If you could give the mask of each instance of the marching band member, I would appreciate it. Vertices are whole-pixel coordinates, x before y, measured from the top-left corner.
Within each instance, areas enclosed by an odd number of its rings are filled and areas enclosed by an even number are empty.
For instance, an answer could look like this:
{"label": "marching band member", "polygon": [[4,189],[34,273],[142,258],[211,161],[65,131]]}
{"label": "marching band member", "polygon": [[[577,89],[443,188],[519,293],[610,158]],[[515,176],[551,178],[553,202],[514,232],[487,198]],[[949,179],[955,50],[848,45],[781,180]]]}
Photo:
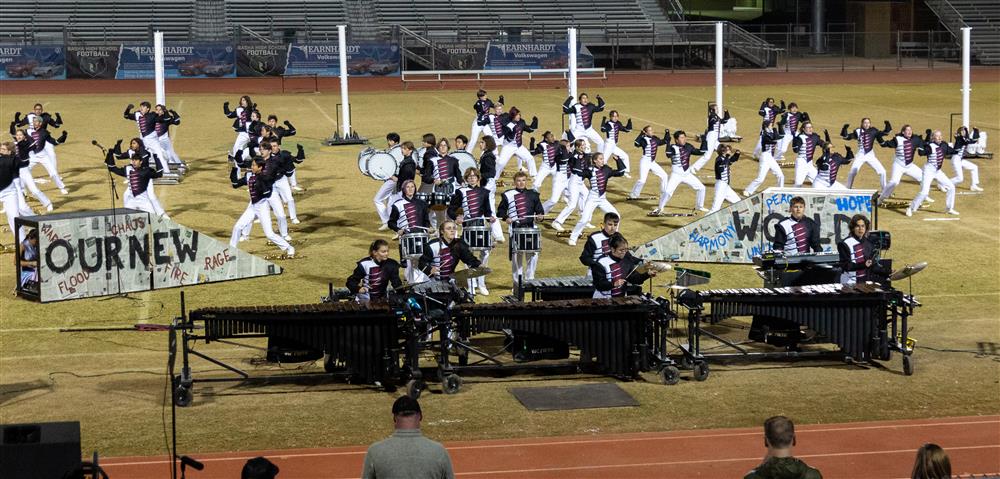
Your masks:
{"label": "marching band member", "polygon": [[[505,221],[511,229],[518,228],[530,228],[534,227],[535,218],[544,214],[541,201],[537,192],[527,188],[527,174],[519,170],[514,176],[514,189],[507,190],[501,196],[501,201],[497,211],[498,217]],[[533,280],[538,260],[538,252],[522,253],[515,251],[514,239],[512,236],[509,251],[511,258],[513,282],[517,286],[520,275],[525,280]]]}
{"label": "marching band member", "polygon": [[[278,117],[272,113],[267,119],[267,125],[280,142],[286,137],[296,135],[297,131],[293,125],[287,120],[282,123],[284,126],[278,125]],[[290,174],[286,175],[292,190],[297,191],[305,191],[298,183],[297,178],[296,163],[290,164],[291,170]]]}
{"label": "marching band member", "polygon": [[235,156],[237,151],[241,150],[246,146],[250,139],[247,131],[247,127],[250,121],[251,111],[256,110],[256,105],[248,95],[240,96],[239,103],[236,109],[231,111],[229,108],[230,103],[227,101],[223,104],[225,117],[234,119],[232,126],[237,133],[237,137],[230,152],[230,156]]}
{"label": "marching band member", "polygon": [[272,186],[273,179],[263,175],[265,160],[260,157],[254,157],[251,161],[251,173],[238,178],[237,166],[232,167],[230,175],[231,182],[234,189],[246,185],[249,191],[250,200],[247,207],[233,228],[230,240],[230,246],[236,248],[240,234],[246,226],[252,224],[254,218],[258,219],[268,240],[275,244],[285,253],[288,258],[295,257],[295,248],[272,230],[268,200],[272,193]]}
{"label": "marching band member", "polygon": [[[774,98],[768,97],[761,103],[758,113],[762,118],[762,122],[771,125],[779,115],[785,111],[785,105],[782,99],[780,107],[776,106]],[[754,150],[753,157],[758,159],[762,145],[759,138]]]}
{"label": "marching band member", "polygon": [[464,151],[468,152],[470,148],[468,139],[465,135],[459,134],[454,138],[455,146],[455,150],[460,151]]}
{"label": "marching band member", "polygon": [[920,206],[929,193],[932,183],[936,180],[941,188],[946,192],[946,203],[947,213],[951,215],[959,215],[959,211],[954,210],[956,187],[941,169],[947,156],[961,153],[944,142],[942,132],[938,130],[933,132],[927,128],[925,142],[918,150],[920,156],[928,156],[922,172],[921,189],[917,196],[912,201],[906,212],[906,216],[911,216]]}
{"label": "marching band member", "polygon": [[[392,195],[389,200],[388,204],[390,211],[393,204],[400,199],[402,195],[401,191],[403,183],[408,180],[413,182],[416,178],[417,166],[414,159],[415,149],[412,142],[407,141],[402,143],[399,150],[402,157],[400,161],[396,177],[396,184]],[[386,223],[387,229],[389,221],[387,219]]]}
{"label": "marching band member", "polygon": [[[489,108],[488,112],[477,123],[484,128],[482,131],[484,136],[490,136],[495,140],[496,147],[492,153],[496,156],[500,155],[499,147],[504,137],[504,126],[510,121],[510,115],[503,112],[504,106],[501,95],[501,100]],[[503,171],[498,169],[497,173],[498,175]]]}
{"label": "marching band member", "polygon": [[[162,160],[150,154],[145,148],[141,138],[136,137],[131,140],[128,148],[124,153],[121,149],[122,140],[118,140],[108,153],[115,159],[126,159],[130,161],[134,158],[139,159],[141,168],[149,168],[155,170],[162,170]],[[152,209],[151,213],[164,219],[170,219],[164,210],[155,193],[153,181],[156,178],[162,176],[162,171],[160,176],[150,177],[147,179],[144,191],[150,205]]]}
{"label": "marching band member", "polygon": [[665,136],[666,140],[653,135],[653,128],[649,125],[645,125],[640,134],[635,140],[634,145],[642,150],[642,156],[640,160],[640,172],[638,181],[635,183],[629,195],[629,199],[639,199],[649,173],[651,172],[660,178],[660,197],[665,196],[669,177],[665,170],[656,162],[656,156],[659,148],[665,145],[669,145],[669,131],[665,131]]}
{"label": "marching band member", "polygon": [[350,292],[356,295],[356,301],[360,303],[367,303],[373,301],[382,301],[386,299],[388,287],[390,283],[395,290],[403,286],[399,274],[400,263],[389,257],[389,243],[383,239],[378,239],[370,244],[368,257],[358,261],[354,270],[346,281],[346,286]]}
{"label": "marching band member", "polygon": [[821,138],[813,130],[813,126],[811,122],[807,121],[802,124],[802,131],[793,139],[792,146],[793,151],[797,154],[796,158],[794,180],[793,187],[797,188],[802,186],[806,180],[813,182],[816,176],[816,169],[813,165],[813,158],[816,147],[822,142]]}
{"label": "marching band member", "polygon": [[169,132],[170,126],[175,126],[180,124],[180,116],[175,110],[169,110],[163,105],[158,104],[155,107],[157,118],[154,128],[161,149],[165,156],[162,158],[167,165],[173,165],[181,168],[184,164],[179,157],[174,149]]}
{"label": "marching band member", "polygon": [[449,281],[455,272],[459,260],[469,268],[476,268],[481,265],[480,261],[474,256],[462,238],[458,236],[458,227],[455,221],[445,220],[439,226],[439,237],[428,242],[419,261],[419,268],[426,275],[439,280]]}
{"label": "marching band member", "polygon": [[[11,123],[11,128],[14,139],[14,154],[18,159],[21,166],[18,173],[18,177],[22,195],[25,189],[35,197],[47,211],[53,211],[53,205],[51,201],[38,187],[31,173],[31,150],[33,143],[33,139],[28,135],[24,129],[15,129],[15,125]],[[18,201],[25,204],[20,208],[23,210],[27,209],[27,203],[22,199]]]}
{"label": "marching band member", "polygon": [[904,174],[921,183],[923,176],[922,170],[913,163],[916,152],[923,147],[923,140],[918,136],[913,135],[912,127],[907,124],[902,127],[901,131],[888,140],[883,140],[881,135],[876,138],[880,146],[895,149],[892,171],[890,178],[880,196],[880,201],[884,201],[890,197]]}
{"label": "marching band member", "polygon": [[815,221],[805,216],[805,199],[799,195],[790,199],[790,216],[779,222],[775,229],[775,234],[772,245],[772,250],[788,254],[796,254],[822,251],[819,235],[819,227]]}
{"label": "marching band member", "polygon": [[632,132],[632,119],[628,120],[627,124],[623,126],[619,119],[619,113],[615,110],[611,110],[607,122],[602,119],[601,126],[601,131],[606,134],[603,150],[604,157],[609,161],[613,156],[617,156],[624,164],[625,178],[631,178],[630,160],[628,154],[617,146],[621,132]]}
{"label": "marching band member", "polygon": [[[447,211],[448,218],[462,224],[463,228],[471,226],[484,226],[488,223],[496,223],[496,218],[493,213],[492,206],[490,202],[490,191],[480,186],[480,181],[483,176],[478,168],[469,168],[464,172],[465,186],[458,189],[452,199]],[[478,284],[479,294],[490,295],[485,282],[485,276],[468,280],[468,290],[474,293]],[[487,266],[490,253],[489,249],[480,252],[481,266]]]}
{"label": "marching band member", "polygon": [[848,189],[846,186],[836,181],[837,175],[841,166],[848,164],[854,159],[854,154],[850,146],[846,146],[846,151],[845,155],[831,152],[832,143],[829,140],[829,133],[824,130],[826,140],[821,144],[822,154],[816,161],[817,171],[817,175],[813,182],[813,188],[817,189],[838,190],[844,190]]}
{"label": "marching band member", "polygon": [[809,115],[805,112],[799,112],[797,104],[793,102],[788,105],[788,110],[781,114],[778,124],[782,134],[778,143],[776,151],[772,153],[772,157],[777,161],[782,161],[784,153],[786,152],[788,147],[792,142],[801,124],[809,120]]}
{"label": "marching band member", "polygon": [[[462,175],[457,160],[448,154],[450,150],[450,142],[446,137],[437,142],[436,150],[432,150],[432,156],[425,160],[422,173],[422,182],[421,191],[425,190],[424,185],[433,185],[432,192],[444,192],[449,194],[453,192],[455,187],[461,180]],[[435,215],[431,217],[431,227],[435,226],[445,218],[445,211],[435,211]]]}
{"label": "marching band member", "polygon": [[539,192],[543,184],[541,179],[548,174],[552,177],[550,198],[543,203],[543,210],[547,213],[560,201],[567,189],[569,180],[568,173],[568,166],[571,155],[567,150],[569,143],[566,139],[556,142],[554,135],[548,131],[544,134],[542,143],[534,144],[534,138],[531,138],[532,148],[532,154],[542,154],[542,165],[539,175],[535,179],[534,189]]}
{"label": "marching band member", "polygon": [[[107,151],[105,161],[108,171],[127,179],[128,187],[123,197],[124,207],[143,211],[158,217],[163,211],[156,198],[149,195],[148,189],[153,179],[161,177],[163,173],[161,159],[154,155],[152,164],[143,165],[144,157],[148,157],[148,153],[141,152],[130,157],[130,164],[124,167],[115,167],[115,151]],[[136,148],[143,148],[136,138],[133,143]]]}
{"label": "marching band member", "polygon": [[498,172],[502,172],[511,158],[516,155],[519,159],[518,166],[519,171],[522,167],[522,162],[527,162],[529,176],[535,176],[538,174],[533,158],[527,148],[523,147],[523,134],[526,132],[530,133],[536,130],[538,126],[538,122],[537,117],[532,117],[532,121],[530,125],[523,120],[520,111],[517,107],[511,107],[509,115],[509,120],[503,125],[503,147],[497,161],[497,168]]}
{"label": "marching band member", "polygon": [[600,135],[593,127],[594,113],[603,111],[605,107],[605,102],[601,96],[597,95],[598,104],[595,106],[589,102],[589,96],[585,93],[579,93],[578,102],[574,103],[573,96],[568,97],[563,104],[563,113],[571,115],[574,121],[571,124],[571,131],[575,138],[580,138],[587,139],[594,142],[596,148],[592,151],[588,142],[585,146],[586,152],[595,151],[603,151],[604,145]]}
{"label": "marching band member", "polygon": [[[415,182],[411,179],[401,181],[401,196],[391,207],[389,222],[389,228],[395,232],[397,238],[411,229],[427,229],[430,223],[427,204],[422,200],[415,198],[416,188]],[[413,284],[423,280],[422,274],[417,268],[413,261],[401,256],[401,261],[405,266],[405,276],[408,283]]]}
{"label": "marching band member", "polygon": [[587,143],[584,138],[574,140],[574,151],[569,154],[567,162],[568,190],[568,197],[567,204],[552,223],[553,230],[564,231],[562,224],[578,206],[582,212],[585,205],[588,192],[583,183],[584,177],[590,169],[590,163],[589,154],[585,153]]}
{"label": "marching band member", "polygon": [[40,164],[45,168],[53,182],[63,195],[69,194],[63,181],[56,168],[55,161],[53,157],[49,155],[48,151],[53,150],[52,146],[65,143],[68,134],[66,130],[63,131],[59,138],[55,139],[51,136],[47,129],[42,128],[42,118],[36,115],[33,119],[34,131],[30,132],[28,137],[32,140],[28,147],[30,164],[29,168],[33,168],[35,164]]}
{"label": "marching band member", "polygon": [[864,282],[871,279],[869,273],[880,269],[874,260],[877,250],[869,238],[868,233],[870,222],[866,215],[856,214],[851,219],[851,224],[850,234],[844,240],[837,243],[837,249],[842,270],[841,283],[854,285],[858,282]]}
{"label": "marching band member", "polygon": [[[487,98],[487,92],[481,88],[477,92],[477,101],[474,103],[473,108],[476,114],[472,122],[470,135],[466,147],[467,151],[471,153],[479,138],[480,134],[490,135],[490,127],[488,122],[484,121],[487,117],[494,106],[493,101]],[[501,95],[498,102],[503,103],[503,98]]]}
{"label": "marching band member", "polygon": [[[707,162],[710,155],[706,155],[706,151],[697,148],[686,142],[686,135],[684,131],[677,130],[673,135],[675,143],[667,146],[666,155],[671,158],[672,166],[671,174],[664,193],[661,197],[657,209],[653,210],[653,215],[659,215],[670,199],[678,186],[683,183],[693,188],[696,194],[696,208],[700,211],[705,212],[709,211],[704,206],[704,202],[706,189],[704,185],[696,175],[697,171]],[[691,164],[691,156],[703,156],[696,162]]]}
{"label": "marching band member", "polygon": [[761,130],[759,136],[760,150],[758,156],[759,163],[757,177],[743,190],[743,196],[746,197],[753,195],[758,187],[764,182],[769,172],[774,174],[776,178],[778,187],[784,187],[785,182],[785,178],[780,166],[774,158],[776,146],[779,141],[778,131],[773,126],[773,121],[770,123],[762,123]]}
{"label": "marching band member", "polygon": [[584,178],[589,179],[590,188],[584,208],[579,220],[572,232],[568,242],[571,246],[575,245],[582,232],[593,216],[594,211],[599,208],[606,213],[619,213],[607,198],[607,191],[608,181],[611,177],[624,176],[624,169],[614,170],[607,165],[603,154],[595,152],[592,156],[593,166],[584,171]]}
{"label": "marching band member", "polygon": [[592,273],[591,269],[601,257],[610,253],[609,239],[614,235],[618,233],[620,217],[617,213],[609,212],[604,215],[601,229],[589,235],[579,259],[582,264],[587,268],[586,276],[590,277]]}
{"label": "marching band member", "polygon": [[[57,112],[53,115],[44,111],[42,103],[37,103],[33,105],[33,110],[20,119],[21,112],[15,112],[14,122],[16,127],[26,127],[29,137],[34,131],[35,117],[40,117],[42,120],[41,127],[47,130],[50,128],[61,128],[63,125],[63,121],[59,112]],[[46,153],[51,159],[53,167],[57,171],[57,157],[55,152],[54,145],[50,143],[45,145]]]}
{"label": "marching band member", "polygon": [[719,106],[713,102],[708,105],[707,127],[704,136],[705,146],[705,150],[709,156],[718,149],[722,126],[731,120],[728,110],[725,110],[722,117],[719,116]]}
{"label": "marching band member", "polygon": [[726,200],[731,204],[740,201],[740,197],[730,186],[732,164],[739,160],[741,152],[737,149],[734,153],[731,145],[721,144],[717,148],[717,153],[714,170],[715,174],[715,179],[713,203],[709,213],[719,211]]}
{"label": "marching band member", "polygon": [[[159,120],[159,116],[152,108],[151,104],[147,101],[142,101],[139,106],[139,109],[133,112],[134,104],[128,104],[123,114],[124,119],[136,122],[143,145],[146,151],[155,156],[161,158],[167,158],[161,147],[159,139],[155,127]],[[169,166],[164,162],[162,166],[164,173],[169,174],[171,173]]]}
{"label": "marching band member", "polygon": [[964,181],[963,170],[970,170],[971,178],[970,191],[982,192],[983,190],[979,185],[979,173],[978,166],[974,163],[964,159],[964,154],[967,146],[978,142],[980,136],[978,128],[973,128],[973,133],[970,135],[967,127],[963,126],[956,130],[954,146],[955,153],[951,157],[952,165],[955,171],[955,176],[951,178],[952,183],[957,186]]}
{"label": "marching band member", "polygon": [[886,185],[886,170],[874,154],[874,145],[877,138],[890,133],[892,129],[889,121],[885,121],[885,128],[880,133],[878,129],[872,127],[870,118],[862,118],[861,127],[848,132],[849,124],[844,124],[841,131],[841,137],[846,140],[856,139],[858,151],[855,157],[854,162],[848,175],[847,188],[853,188],[853,184],[857,174],[862,166],[868,165],[879,175],[880,188],[884,189]]}
{"label": "marching band member", "polygon": [[608,241],[609,245],[609,254],[601,257],[591,266],[591,273],[595,290],[593,296],[595,298],[608,298],[625,296],[628,284],[640,285],[650,278],[656,276],[657,270],[651,270],[647,273],[636,272],[638,268],[644,261],[630,254],[627,240],[619,233],[614,233]]}
{"label": "marching band member", "polygon": [[[481,175],[480,182],[486,179],[484,187],[489,191],[489,201],[491,209],[495,212],[497,183],[496,158],[495,154],[496,146],[495,139],[489,135],[484,135],[479,141],[479,146],[481,153],[479,161],[479,167]],[[491,226],[494,241],[501,243],[505,241],[502,232],[499,222],[493,222]]]}
{"label": "marching band member", "polygon": [[13,142],[7,141],[0,144],[0,202],[3,206],[8,222],[9,231],[15,232],[15,218],[19,216],[30,216],[34,214],[28,207],[27,211],[22,210],[23,197],[17,184],[21,168],[28,165],[27,159],[21,160],[15,152],[15,146]]}
{"label": "marching band member", "polygon": [[[375,195],[373,199],[381,224],[378,231],[383,231],[388,229],[387,225],[392,196],[396,189],[398,177],[398,170],[397,175],[393,175],[383,183]],[[386,135],[386,139],[388,147],[387,151],[399,151],[400,136],[397,133],[393,132]]]}

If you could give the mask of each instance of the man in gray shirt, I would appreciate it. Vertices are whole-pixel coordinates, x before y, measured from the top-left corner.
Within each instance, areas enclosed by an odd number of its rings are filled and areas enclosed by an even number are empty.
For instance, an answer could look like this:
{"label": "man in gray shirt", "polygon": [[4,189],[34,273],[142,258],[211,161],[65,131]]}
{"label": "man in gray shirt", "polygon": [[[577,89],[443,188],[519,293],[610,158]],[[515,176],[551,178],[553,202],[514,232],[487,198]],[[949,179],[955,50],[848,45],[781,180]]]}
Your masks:
{"label": "man in gray shirt", "polygon": [[450,457],[444,447],[439,443],[423,437],[420,430],[422,415],[419,403],[408,396],[402,396],[395,401],[392,408],[395,430],[393,435],[370,446],[366,454],[361,475],[363,479],[407,478],[422,479],[440,478],[449,479],[454,478]]}

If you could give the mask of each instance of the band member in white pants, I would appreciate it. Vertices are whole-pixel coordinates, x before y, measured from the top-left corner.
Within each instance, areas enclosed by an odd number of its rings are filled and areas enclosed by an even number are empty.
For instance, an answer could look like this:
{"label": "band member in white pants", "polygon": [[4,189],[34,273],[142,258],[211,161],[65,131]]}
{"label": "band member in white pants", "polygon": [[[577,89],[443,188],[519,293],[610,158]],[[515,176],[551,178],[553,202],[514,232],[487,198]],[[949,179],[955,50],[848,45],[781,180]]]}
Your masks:
{"label": "band member in white pants", "polygon": [[574,149],[567,159],[567,188],[568,192],[567,203],[552,224],[553,229],[564,232],[563,224],[573,211],[579,207],[582,213],[588,191],[584,185],[583,178],[590,166],[590,155],[584,152],[587,142],[582,138],[574,141]]}
{"label": "band member in white pants", "polygon": [[607,188],[610,177],[624,176],[624,169],[614,170],[607,165],[602,153],[594,153],[592,158],[593,166],[585,170],[584,178],[589,179],[590,187],[584,209],[577,224],[571,233],[568,244],[572,246],[576,244],[584,229],[591,219],[596,209],[600,208],[603,212],[618,214],[618,210],[613,206],[607,198]]}
{"label": "band member in white pants", "polygon": [[574,99],[571,96],[567,98],[563,105],[563,112],[572,116],[573,120],[570,122],[572,134],[576,138],[583,138],[594,142],[596,147],[592,151],[603,151],[603,141],[600,135],[593,127],[594,114],[603,111],[605,107],[605,102],[601,96],[597,95],[598,104],[596,106],[589,102],[589,96],[585,93],[581,93],[578,98],[578,102],[574,103]]}
{"label": "band member in white pants", "polygon": [[609,114],[610,118],[604,122],[602,118],[601,129],[605,134],[606,138],[604,143],[603,154],[607,162],[611,160],[613,156],[617,156],[624,164],[625,177],[630,178],[631,167],[629,155],[618,146],[620,134],[632,131],[632,121],[630,118],[624,126],[619,119],[619,114],[616,110],[612,110]]}
{"label": "band member in white pants", "polygon": [[647,125],[643,127],[641,134],[634,140],[634,145],[642,150],[642,155],[640,159],[639,172],[639,177],[632,189],[629,195],[629,199],[639,199],[649,173],[651,172],[660,178],[660,197],[665,196],[669,177],[667,173],[656,161],[657,152],[660,147],[669,144],[669,131],[665,131],[665,140],[654,135],[651,125]]}
{"label": "band member in white pants", "polygon": [[963,170],[969,170],[971,178],[970,190],[980,192],[984,190],[979,186],[979,172],[978,167],[975,163],[964,159],[964,155],[969,145],[973,145],[977,143],[980,137],[980,132],[978,128],[974,128],[971,136],[967,127],[963,126],[957,130],[955,136],[954,149],[957,152],[951,156],[951,162],[956,175],[950,179],[956,187],[964,181]]}
{"label": "band member in white pants", "polygon": [[731,204],[740,201],[740,197],[730,186],[732,164],[739,160],[741,152],[738,150],[734,152],[730,145],[722,144],[716,148],[715,171],[715,179],[713,203],[709,213],[719,211],[726,200]]}
{"label": "band member in white pants", "polygon": [[894,190],[901,180],[903,175],[907,175],[919,182],[923,181],[923,172],[914,162],[914,157],[918,150],[923,147],[924,141],[918,136],[913,135],[912,127],[907,124],[902,127],[901,131],[888,140],[883,140],[882,136],[876,137],[880,146],[894,149],[894,156],[893,165],[890,177],[880,196],[880,201],[884,201],[892,196]]}
{"label": "band member in white pants", "polygon": [[889,121],[884,122],[885,129],[881,131],[872,127],[870,118],[862,118],[861,127],[848,132],[849,124],[844,124],[841,133],[841,137],[846,140],[858,140],[857,146],[858,150],[848,176],[846,187],[852,189],[857,174],[862,166],[867,165],[871,167],[879,177],[881,190],[885,188],[887,182],[885,169],[874,154],[874,147],[876,138],[891,133],[892,129]]}
{"label": "band member in white pants", "polygon": [[769,172],[774,174],[776,178],[778,187],[784,187],[785,177],[779,165],[773,156],[776,150],[777,143],[780,141],[778,130],[772,126],[773,122],[766,122],[762,124],[758,142],[762,145],[758,158],[759,163],[757,177],[743,190],[743,196],[745,197],[753,195],[757,189],[765,180]]}
{"label": "band member in white pants", "polygon": [[[497,211],[497,216],[509,225],[512,235],[515,228],[534,228],[534,220],[544,214],[538,192],[527,188],[527,174],[520,171],[514,175],[514,189],[507,190],[501,196],[501,201]],[[517,285],[519,279],[529,280],[534,279],[539,253],[535,252],[521,252],[513,250],[516,239],[512,237],[509,242],[510,246],[509,254],[511,258],[513,285]]]}
{"label": "band member in white pants", "polygon": [[[126,107],[124,114],[124,119],[136,122],[143,145],[146,151],[162,159],[167,157],[161,146],[156,130],[156,125],[160,120],[159,116],[152,108],[150,102],[144,101],[139,104],[139,109],[133,112],[134,105],[130,104]],[[169,165],[164,162],[162,166],[164,173],[169,174],[171,171]]]}
{"label": "band member in white pants", "polygon": [[249,191],[250,201],[244,212],[233,227],[229,246],[236,248],[239,237],[244,228],[256,218],[261,225],[268,240],[276,245],[289,257],[294,257],[295,249],[287,241],[272,230],[270,216],[271,209],[268,203],[268,197],[272,194],[271,179],[261,175],[266,161],[260,157],[254,157],[251,161],[251,173],[237,179],[237,167],[232,168],[230,177],[233,188],[238,188],[245,185]]}
{"label": "band member in white pants", "polygon": [[936,181],[946,193],[946,212],[951,215],[959,215],[959,212],[954,209],[956,188],[949,178],[941,169],[947,157],[955,154],[956,150],[943,141],[943,136],[941,130],[933,131],[927,130],[927,140],[919,150],[919,154],[928,156],[922,172],[921,189],[917,196],[913,199],[906,211],[906,216],[912,216],[919,208],[931,189],[932,182]]}
{"label": "band member in white pants", "polygon": [[385,180],[373,198],[376,210],[381,222],[380,231],[388,229],[387,225],[391,203],[391,198],[396,190],[398,175],[398,166],[402,160],[402,155],[399,144],[400,140],[400,136],[393,132],[386,135],[386,139],[388,147],[386,151],[393,155],[397,160],[397,174],[392,175],[389,179]]}
{"label": "band member in white pants", "polygon": [[537,176],[537,170],[533,158],[528,150],[523,144],[523,134],[532,132],[536,130],[538,126],[538,122],[537,117],[532,117],[532,121],[530,125],[522,119],[521,111],[516,107],[512,107],[509,114],[509,120],[503,125],[503,146],[497,164],[498,173],[503,171],[510,159],[516,155],[519,159],[519,171],[521,162],[527,162],[528,166],[527,170],[530,176]]}
{"label": "band member in white pants", "polygon": [[237,151],[244,149],[249,141],[249,135],[246,129],[250,120],[251,112],[257,108],[248,95],[240,96],[238,107],[234,110],[230,110],[228,100],[223,104],[225,117],[234,119],[232,127],[237,134],[236,138],[230,152],[230,156],[235,156]]}
{"label": "band member in white pants", "polygon": [[[696,175],[697,171],[701,169],[707,161],[709,155],[706,155],[706,151],[696,148],[687,142],[685,132],[678,130],[673,134],[674,144],[667,146],[666,155],[671,158],[672,166],[670,178],[667,184],[665,193],[661,196],[658,207],[651,213],[658,216],[667,204],[678,186],[683,183],[691,187],[696,192],[695,208],[703,212],[709,212],[704,206],[706,189],[704,185]],[[702,156],[696,163],[691,163],[691,156]]]}
{"label": "band member in white pants", "polygon": [[[760,106],[758,113],[762,118],[762,123],[772,124],[785,110],[785,105],[782,99],[780,107],[775,104],[774,98],[769,97],[764,100]],[[758,158],[759,156],[762,145],[759,138],[753,153],[754,158]]]}
{"label": "band member in white pants", "polygon": [[731,120],[728,110],[724,111],[723,116],[719,116],[719,108],[717,104],[713,102],[708,105],[707,127],[704,136],[705,151],[709,158],[712,153],[717,151],[719,144],[719,140],[723,126]]}
{"label": "band member in white pants", "polygon": [[[476,145],[480,134],[490,134],[490,125],[484,121],[489,114],[491,108],[494,108],[494,103],[488,98],[485,90],[481,89],[477,91],[477,100],[473,106],[475,113],[472,123],[469,141],[466,146],[467,151],[471,152]],[[504,103],[502,94],[499,98],[499,103]]]}
{"label": "band member in white pants", "polygon": [[[465,185],[457,190],[448,207],[447,212],[448,218],[462,225],[463,229],[472,226],[484,226],[488,224],[497,222],[492,209],[489,199],[491,193],[486,189],[480,186],[481,173],[478,168],[469,168],[464,173]],[[484,276],[468,280],[468,291],[475,295],[478,287],[478,294],[489,295]],[[481,266],[487,266],[491,250],[481,250],[479,254]]]}
{"label": "band member in white pants", "polygon": [[816,176],[816,169],[813,163],[813,159],[815,150],[822,140],[814,131],[812,123],[807,121],[802,124],[802,131],[793,139],[792,148],[796,155],[794,181],[793,186],[797,188],[802,186],[806,180],[812,182]]}

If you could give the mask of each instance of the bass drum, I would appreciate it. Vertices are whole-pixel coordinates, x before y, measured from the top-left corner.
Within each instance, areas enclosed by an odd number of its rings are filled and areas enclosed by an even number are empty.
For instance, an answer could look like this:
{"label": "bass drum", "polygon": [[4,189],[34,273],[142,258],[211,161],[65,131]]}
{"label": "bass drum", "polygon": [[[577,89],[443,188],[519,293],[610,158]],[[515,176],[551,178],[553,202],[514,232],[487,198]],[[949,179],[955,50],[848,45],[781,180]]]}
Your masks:
{"label": "bass drum", "polygon": [[362,174],[366,176],[370,176],[367,168],[367,164],[368,158],[376,152],[375,148],[367,147],[360,152],[358,156],[358,163],[359,169]]}
{"label": "bass drum", "polygon": [[374,179],[383,181],[388,179],[395,175],[397,167],[396,159],[391,154],[384,152],[374,152],[372,155],[368,156],[365,169],[368,175]]}
{"label": "bass drum", "polygon": [[448,154],[458,161],[460,172],[463,178],[467,169],[477,167],[477,162],[472,154],[464,150],[456,150]]}

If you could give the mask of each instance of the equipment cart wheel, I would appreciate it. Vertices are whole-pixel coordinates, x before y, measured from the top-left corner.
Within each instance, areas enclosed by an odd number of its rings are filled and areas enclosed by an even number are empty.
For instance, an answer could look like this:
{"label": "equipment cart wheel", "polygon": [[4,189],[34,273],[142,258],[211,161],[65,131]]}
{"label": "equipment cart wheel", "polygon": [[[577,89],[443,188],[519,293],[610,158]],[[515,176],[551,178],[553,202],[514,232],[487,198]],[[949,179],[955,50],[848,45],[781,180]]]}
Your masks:
{"label": "equipment cart wheel", "polygon": [[679,369],[674,366],[671,365],[660,368],[659,375],[663,384],[668,385],[674,385],[679,382],[680,376]]}
{"label": "equipment cart wheel", "polygon": [[414,399],[419,399],[420,395],[426,388],[426,382],[421,379],[412,379],[407,382],[406,388],[406,392],[408,396]]}
{"label": "equipment cart wheel", "polygon": [[187,407],[192,403],[193,395],[191,387],[181,383],[178,376],[174,383],[176,385],[173,392],[173,400],[175,405],[179,407]]}
{"label": "equipment cart wheel", "polygon": [[914,371],[914,361],[911,354],[904,354],[902,359],[903,365],[903,371],[904,375],[909,376],[913,375]]}
{"label": "equipment cart wheel", "polygon": [[459,375],[455,374],[449,374],[444,377],[442,383],[442,387],[445,394],[456,394],[460,389],[463,383],[463,379]]}
{"label": "equipment cart wheel", "polygon": [[703,381],[707,379],[710,373],[708,363],[705,361],[699,361],[694,363],[693,370],[693,376],[696,381]]}

